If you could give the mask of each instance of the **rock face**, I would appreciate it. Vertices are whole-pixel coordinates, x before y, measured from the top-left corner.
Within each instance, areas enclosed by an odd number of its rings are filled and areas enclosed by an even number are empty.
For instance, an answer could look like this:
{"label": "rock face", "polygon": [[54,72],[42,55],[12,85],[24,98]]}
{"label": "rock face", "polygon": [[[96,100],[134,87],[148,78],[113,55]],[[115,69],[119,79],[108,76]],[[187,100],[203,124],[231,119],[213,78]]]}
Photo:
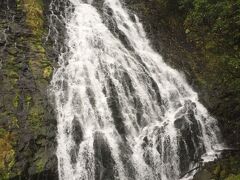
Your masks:
{"label": "rock face", "polygon": [[[53,69],[53,66],[57,58],[58,48],[54,49],[51,41],[46,41],[48,30],[49,0],[0,0],[0,179],[58,179],[57,170],[57,160],[55,155],[56,143],[56,119],[47,92]],[[140,17],[149,38],[151,39],[153,47],[160,53],[169,64],[179,70],[184,72],[189,81],[199,93],[202,102],[219,121],[224,136],[229,145],[239,148],[240,144],[240,125],[239,121],[240,113],[240,91],[227,88],[226,89],[219,76],[223,72],[216,68],[212,69],[207,65],[215,62],[213,61],[218,57],[205,57],[201,51],[195,47],[193,43],[187,41],[187,37],[183,26],[184,22],[184,12],[179,10],[176,3],[170,3],[173,1],[155,0],[125,0],[126,6]],[[195,180],[220,179],[224,179],[228,177],[231,179],[239,179],[239,151],[225,155],[221,160],[209,164],[202,168],[200,172],[195,176]],[[103,147],[104,152],[96,152],[99,156],[99,162],[103,161],[104,167],[96,166],[99,172],[99,177],[105,177],[110,180],[112,175],[106,176],[105,168],[111,166],[113,163],[103,136],[99,135],[96,140],[94,145],[97,151],[98,147]],[[74,137],[76,142],[80,144],[81,138],[81,127],[77,124],[74,125]],[[64,28],[59,24],[60,31],[59,41],[63,42],[64,37],[63,34]],[[184,124],[176,122],[176,126],[184,133]],[[94,2],[102,6],[103,0],[95,0]],[[108,161],[104,162],[106,156],[109,156]],[[78,152],[78,146],[73,150]],[[193,123],[193,127],[186,128],[193,128],[196,124]],[[122,34],[116,34],[118,37]]]}
{"label": "rock face", "polygon": [[45,16],[47,4],[40,0],[36,1],[31,0],[13,1],[0,0],[0,4],[0,90],[0,179],[56,179],[57,175],[57,163],[55,155],[55,150],[56,144],[55,140],[56,130],[56,120],[54,116],[54,112],[48,100],[47,89],[51,78],[53,58],[47,51],[51,45],[43,42],[47,32],[45,24]]}

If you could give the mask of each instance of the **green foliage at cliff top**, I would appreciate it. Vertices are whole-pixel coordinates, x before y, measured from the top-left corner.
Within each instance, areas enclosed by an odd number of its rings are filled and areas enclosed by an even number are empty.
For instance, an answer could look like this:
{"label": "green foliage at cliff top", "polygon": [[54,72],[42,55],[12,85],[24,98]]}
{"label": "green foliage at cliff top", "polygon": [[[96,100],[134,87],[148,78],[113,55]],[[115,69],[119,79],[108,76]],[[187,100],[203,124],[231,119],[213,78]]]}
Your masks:
{"label": "green foliage at cliff top", "polygon": [[179,8],[183,10],[186,14],[184,25],[189,40],[195,42],[196,45],[204,50],[205,53],[208,52],[219,56],[219,63],[226,68],[225,69],[229,75],[233,78],[240,78],[240,0],[181,0],[179,2]]}
{"label": "green foliage at cliff top", "polygon": [[[224,87],[223,91],[235,94],[238,94],[240,100],[240,0],[161,0],[154,0],[151,8],[147,10],[141,9],[145,12],[154,12],[154,16],[158,16],[159,21],[161,21],[161,26],[167,27],[167,30],[173,32],[173,36],[181,36],[180,31],[185,32],[187,40],[196,47],[201,53],[203,57],[201,61],[202,66],[200,67],[199,63],[193,58],[193,64],[190,63],[194,70],[199,81],[198,83],[208,86],[214,84],[215,87],[220,86]],[[143,7],[145,7],[144,3],[140,3]],[[155,8],[155,11],[150,10]],[[146,15],[149,13],[143,13]]]}

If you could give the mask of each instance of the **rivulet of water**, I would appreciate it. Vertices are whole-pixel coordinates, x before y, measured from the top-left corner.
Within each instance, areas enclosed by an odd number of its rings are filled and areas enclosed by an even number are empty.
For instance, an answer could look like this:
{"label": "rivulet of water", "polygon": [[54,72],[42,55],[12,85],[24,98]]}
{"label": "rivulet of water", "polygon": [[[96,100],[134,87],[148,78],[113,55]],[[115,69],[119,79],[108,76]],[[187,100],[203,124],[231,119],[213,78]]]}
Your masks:
{"label": "rivulet of water", "polygon": [[206,160],[214,157],[222,142],[216,120],[208,114],[207,110],[198,100],[198,96],[187,83],[184,78],[179,72],[165,64],[161,56],[152,49],[138,17],[128,12],[123,6],[121,0],[91,0],[87,1],[75,0],[70,0],[71,13],[62,17],[66,31],[65,44],[68,50],[59,55],[59,68],[55,71],[51,85],[51,90],[54,95],[58,122],[57,149],[59,176],[61,180],[177,180],[198,164],[202,159]]}

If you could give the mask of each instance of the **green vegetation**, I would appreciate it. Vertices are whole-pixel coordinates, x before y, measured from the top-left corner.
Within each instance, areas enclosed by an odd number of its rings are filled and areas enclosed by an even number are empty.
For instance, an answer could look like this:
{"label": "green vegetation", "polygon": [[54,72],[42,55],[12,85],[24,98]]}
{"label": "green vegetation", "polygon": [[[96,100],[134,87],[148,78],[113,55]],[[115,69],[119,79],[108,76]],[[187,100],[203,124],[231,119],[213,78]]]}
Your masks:
{"label": "green vegetation", "polygon": [[215,53],[225,54],[226,49],[231,50],[231,52],[227,52],[228,54],[233,53],[237,53],[239,56],[240,30],[240,1],[230,0],[222,0],[218,1],[214,0],[200,0],[188,1],[184,0],[181,2],[181,6],[187,13],[187,15],[184,24],[187,31],[188,29],[188,37],[202,47],[210,50]]}
{"label": "green vegetation", "polygon": [[43,152],[39,152],[39,153],[36,157],[36,161],[35,159],[34,163],[36,169],[36,172],[39,173],[43,171],[44,171],[44,169],[46,165],[47,161],[46,152],[42,151]]}
{"label": "green vegetation", "polygon": [[[208,101],[212,104],[209,105],[217,116],[219,121],[223,127],[223,134],[227,137],[227,141],[231,144],[236,144],[240,136],[240,90],[240,0],[196,0],[192,1],[188,0],[179,0],[179,8],[184,15],[183,26],[188,41],[196,46],[202,55],[201,63],[194,61],[197,67],[195,72],[199,86],[206,90],[211,96]],[[201,66],[198,64],[204,64]]]}
{"label": "green vegetation", "polygon": [[[157,13],[152,9],[147,9],[142,2],[135,6],[143,7],[140,9],[143,10],[145,15],[152,13],[158,14],[161,24],[165,26],[176,34],[182,29],[186,33],[187,39],[190,43],[195,45],[203,54],[205,61],[204,73],[200,74],[202,80],[208,81],[209,76],[217,76],[220,78],[219,83],[224,84],[227,89],[233,93],[237,93],[240,94],[240,7],[240,0],[176,0],[178,1],[170,0],[156,0],[151,4],[157,9]],[[216,80],[216,77],[211,78]]]}
{"label": "green vegetation", "polygon": [[34,106],[30,108],[28,118],[28,120],[30,124],[30,126],[34,133],[39,133],[40,130],[42,126],[43,121],[44,111],[42,107],[40,106],[34,105]]}
{"label": "green vegetation", "polygon": [[31,29],[35,36],[37,36],[41,38],[43,33],[43,4],[42,0],[21,0],[21,2],[19,2],[23,7],[24,10],[26,14],[26,22]]}
{"label": "green vegetation", "polygon": [[15,152],[13,147],[15,140],[14,135],[1,128],[0,129],[0,179],[8,179],[11,175],[11,173],[10,172],[15,162]]}
{"label": "green vegetation", "polygon": [[[224,158],[216,162],[212,162],[206,165],[206,167],[198,173],[196,179],[199,180],[208,180],[212,179],[219,180],[239,180],[240,178],[240,159],[239,155],[234,155],[236,156],[231,156],[228,158]],[[202,179],[202,177],[204,177],[205,174],[205,179]],[[199,178],[200,176],[201,178]]]}
{"label": "green vegetation", "polygon": [[[34,59],[30,59],[29,64],[31,68],[33,74],[36,79],[40,79],[42,78],[48,80],[50,80],[50,76],[52,75],[52,69],[53,69],[51,65],[47,59],[45,49],[42,43],[42,39],[44,35],[44,31],[43,22],[44,24],[43,17],[43,4],[42,0],[21,0],[21,4],[26,14],[26,24],[29,26],[33,33],[33,37],[31,39],[31,50],[36,53],[35,54],[35,58]],[[46,64],[47,61],[47,66]]]}
{"label": "green vegetation", "polygon": [[240,174],[238,175],[231,175],[227,178],[224,180],[239,180],[240,178]]}
{"label": "green vegetation", "polygon": [[149,7],[143,2],[134,3],[134,9],[139,9],[143,12],[144,16],[148,16],[150,14],[160,17],[155,19],[161,22],[154,22],[160,24],[177,35],[179,31],[183,30],[186,34],[188,41],[196,46],[202,53],[206,60],[206,69],[210,74],[213,71],[217,73],[221,72],[223,76],[221,80],[224,84],[226,82],[227,87],[235,91],[240,91],[240,38],[240,0],[176,0],[178,1],[170,0],[154,0]]}
{"label": "green vegetation", "polygon": [[13,105],[16,109],[18,107],[19,103],[19,95],[17,94],[14,99],[13,101]]}
{"label": "green vegetation", "polygon": [[240,1],[238,0],[196,0],[192,1],[186,0],[180,0],[179,4],[180,9],[182,9],[186,15],[184,22],[184,26],[187,36],[188,40],[196,44],[196,46],[200,48],[204,54],[204,55],[207,60],[207,67],[209,71],[217,73],[221,72],[221,81],[230,91],[234,91],[234,93],[240,93],[240,25]]}
{"label": "green vegetation", "polygon": [[[239,117],[240,107],[240,0],[178,0],[177,3],[172,0],[155,0],[158,1],[167,1],[168,5],[167,12],[177,21],[180,28],[185,34],[187,42],[196,47],[195,52],[191,51],[189,56],[190,62],[189,63],[197,80],[196,85],[211,95],[207,99],[209,108],[214,112],[223,128],[223,133],[229,144],[235,144],[240,148],[238,141],[240,132],[240,121]],[[240,180],[240,160],[238,155],[222,161],[209,171],[213,175],[213,179],[230,180]],[[175,24],[171,23],[169,27],[178,28]],[[192,54],[196,54],[199,59],[194,57]],[[172,12],[175,12],[175,16]]]}
{"label": "green vegetation", "polygon": [[45,79],[49,79],[51,77],[52,73],[52,67],[50,66],[46,66],[48,67],[45,67],[43,72],[43,76]]}

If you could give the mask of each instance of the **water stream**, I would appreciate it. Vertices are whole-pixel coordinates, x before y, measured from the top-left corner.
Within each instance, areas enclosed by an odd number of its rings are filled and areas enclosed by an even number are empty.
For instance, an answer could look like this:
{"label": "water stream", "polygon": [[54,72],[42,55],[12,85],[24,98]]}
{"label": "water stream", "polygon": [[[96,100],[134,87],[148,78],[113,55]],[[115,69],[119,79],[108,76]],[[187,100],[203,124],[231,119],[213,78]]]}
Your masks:
{"label": "water stream", "polygon": [[61,180],[177,180],[204,160],[211,160],[215,157],[217,149],[221,148],[221,138],[216,119],[210,116],[207,110],[198,100],[198,96],[188,84],[181,73],[167,65],[159,54],[153,50],[141,24],[137,16],[128,12],[120,0],[70,0],[69,14],[63,18],[66,30],[66,46],[68,50],[59,56],[59,67],[54,73],[51,89],[54,95],[58,122],[57,149],[59,176]]}

